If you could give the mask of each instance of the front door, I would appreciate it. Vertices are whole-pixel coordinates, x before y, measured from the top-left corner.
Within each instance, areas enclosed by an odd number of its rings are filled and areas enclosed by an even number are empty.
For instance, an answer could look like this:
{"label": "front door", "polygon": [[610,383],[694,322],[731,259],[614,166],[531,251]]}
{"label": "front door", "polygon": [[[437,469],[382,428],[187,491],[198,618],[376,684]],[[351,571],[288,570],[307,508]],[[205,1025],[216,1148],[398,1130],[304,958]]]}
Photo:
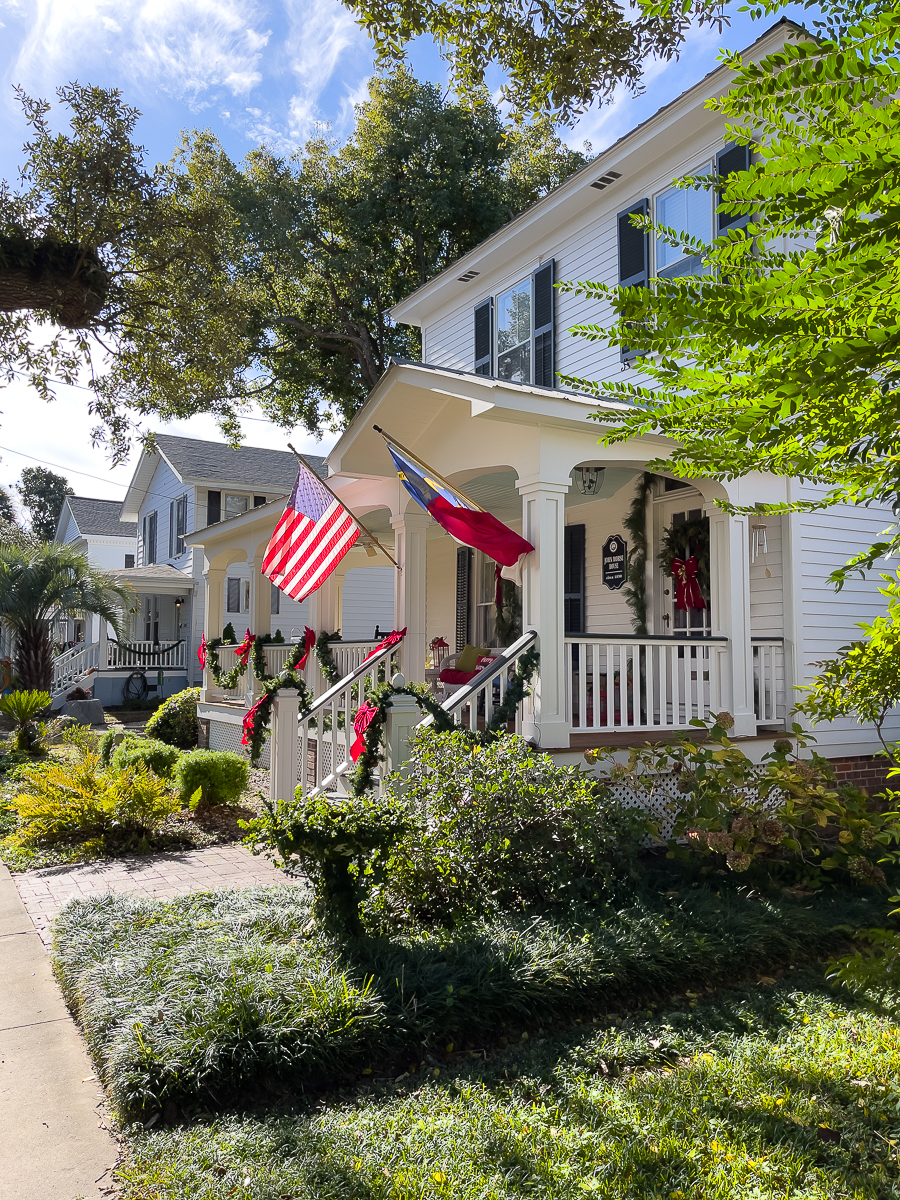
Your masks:
{"label": "front door", "polygon": [[[702,634],[711,630],[709,582],[709,546],[708,523],[703,516],[701,495],[693,488],[685,488],[670,494],[664,494],[654,504],[655,549],[654,562],[655,633],[665,635]],[[706,607],[677,608],[678,591],[677,582],[660,564],[659,556],[662,549],[673,550],[681,562],[693,558],[697,560],[696,582]],[[693,587],[688,594],[688,600],[697,600]]]}

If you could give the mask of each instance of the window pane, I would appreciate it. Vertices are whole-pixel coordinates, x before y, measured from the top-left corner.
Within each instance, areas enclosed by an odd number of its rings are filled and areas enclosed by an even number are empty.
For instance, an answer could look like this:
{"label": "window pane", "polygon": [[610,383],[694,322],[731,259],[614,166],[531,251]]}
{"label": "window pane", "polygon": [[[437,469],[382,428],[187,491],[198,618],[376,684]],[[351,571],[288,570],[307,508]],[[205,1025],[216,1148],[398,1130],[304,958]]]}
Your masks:
{"label": "window pane", "polygon": [[498,297],[497,334],[498,355],[522,343],[529,342],[531,335],[531,280],[526,279]]}
{"label": "window pane", "polygon": [[497,374],[500,379],[526,383],[530,382],[531,378],[530,365],[531,349],[530,342],[526,342],[516,348],[498,356]]}
{"label": "window pane", "polygon": [[[673,188],[656,199],[656,222],[706,242],[712,237],[712,195],[707,189],[677,189]],[[657,271],[661,270],[685,257],[683,251],[658,237],[657,242]]]}
{"label": "window pane", "polygon": [[225,498],[225,519],[239,515],[248,511],[249,507],[249,497],[241,495],[233,495],[227,494]]}

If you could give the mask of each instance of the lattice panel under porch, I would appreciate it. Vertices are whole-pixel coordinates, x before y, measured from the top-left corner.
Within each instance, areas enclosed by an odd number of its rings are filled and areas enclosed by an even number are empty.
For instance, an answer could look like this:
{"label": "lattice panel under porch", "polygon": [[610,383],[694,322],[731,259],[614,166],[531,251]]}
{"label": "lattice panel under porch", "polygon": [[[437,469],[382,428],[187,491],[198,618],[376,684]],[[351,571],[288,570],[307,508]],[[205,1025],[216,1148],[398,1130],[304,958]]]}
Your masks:
{"label": "lattice panel under porch", "polygon": [[[240,744],[243,733],[242,726],[238,724],[220,722],[210,718],[209,725],[209,750],[228,751],[249,757],[248,748]],[[270,763],[270,739],[266,738],[263,745],[263,749],[258,767],[262,769],[269,769]]]}

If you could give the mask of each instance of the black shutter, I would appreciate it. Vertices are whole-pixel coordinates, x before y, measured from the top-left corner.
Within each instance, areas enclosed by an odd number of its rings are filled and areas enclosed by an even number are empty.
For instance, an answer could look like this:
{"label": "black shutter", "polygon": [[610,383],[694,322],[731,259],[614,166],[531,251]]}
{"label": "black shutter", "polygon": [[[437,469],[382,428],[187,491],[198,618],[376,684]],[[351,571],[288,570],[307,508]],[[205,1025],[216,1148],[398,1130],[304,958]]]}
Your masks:
{"label": "black shutter", "polygon": [[169,508],[169,544],[168,557],[171,558],[175,556],[176,526],[175,501],[171,501]]}
{"label": "black shutter", "polygon": [[[647,218],[649,211],[649,201],[644,199],[617,214],[619,283],[619,287],[647,287],[649,282],[649,234],[643,229],[636,227],[631,220],[633,213]],[[639,351],[626,347],[621,347],[621,361],[626,362],[636,357]]]}
{"label": "black shutter", "polygon": [[564,536],[564,626],[566,634],[585,633],[585,525],[565,525]]}
{"label": "black shutter", "polygon": [[466,547],[457,547],[456,603],[456,653],[461,652],[470,641],[470,605],[469,600],[472,557],[472,550]]}
{"label": "black shutter", "polygon": [[488,299],[474,309],[474,370],[476,374],[490,376],[492,372],[492,300]]}
{"label": "black shutter", "polygon": [[550,260],[533,273],[534,337],[533,357],[534,369],[533,382],[538,385],[549,387],[555,387],[554,336],[554,260]]}
{"label": "black shutter", "polygon": [[156,564],[157,560],[158,515],[156,511],[150,513],[147,519],[147,535],[146,558],[146,565]]}
{"label": "black shutter", "polygon": [[[750,164],[750,156],[751,152],[749,146],[728,145],[717,154],[716,165],[717,175],[723,180],[736,172],[749,170]],[[747,225],[751,218],[751,214],[738,214],[726,212],[717,212],[718,233],[732,228],[741,229]],[[717,203],[721,203],[721,192],[719,194]]]}
{"label": "black shutter", "polygon": [[209,490],[207,493],[207,525],[211,525],[220,522],[221,518],[221,490]]}

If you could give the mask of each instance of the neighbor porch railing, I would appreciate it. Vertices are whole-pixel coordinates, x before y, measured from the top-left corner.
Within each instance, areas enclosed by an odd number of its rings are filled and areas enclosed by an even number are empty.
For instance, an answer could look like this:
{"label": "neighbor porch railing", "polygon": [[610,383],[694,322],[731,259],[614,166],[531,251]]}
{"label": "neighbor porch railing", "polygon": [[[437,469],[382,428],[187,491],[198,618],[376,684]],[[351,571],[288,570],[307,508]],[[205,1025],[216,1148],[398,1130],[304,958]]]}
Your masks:
{"label": "neighbor porch railing", "polygon": [[787,715],[784,638],[753,638],[751,640],[752,650],[755,715],[759,724],[783,725]]}
{"label": "neighbor porch railing", "polygon": [[[365,659],[363,647],[368,646],[367,653],[378,643],[333,643],[332,648],[336,664],[357,659],[356,666],[315,701],[311,709],[298,718],[298,756],[299,780],[303,796],[313,796],[325,792],[346,793],[345,778],[354,767],[349,751],[355,738],[353,723],[355,715],[366,694],[366,687],[375,688],[382,680],[389,680],[399,669],[400,644],[388,647]],[[350,652],[341,658],[334,651],[339,647]],[[380,790],[382,782],[380,773],[376,784]]]}
{"label": "neighbor porch railing", "polygon": [[573,732],[669,730],[687,727],[692,719],[705,719],[722,708],[724,670],[728,657],[728,642],[725,637],[679,638],[674,637],[612,638],[584,636],[565,638],[565,673],[569,723]]}
{"label": "neighbor porch railing", "polygon": [[[530,629],[506,649],[488,666],[446,700],[442,706],[443,710],[454,719],[455,723],[474,731],[489,724],[496,708],[501,704],[506,692],[511,673],[519,659],[536,643],[538,634]],[[521,735],[523,705],[519,703],[514,718],[514,732]],[[418,728],[424,728],[433,723],[434,717],[430,715],[419,723]]]}
{"label": "neighbor porch railing", "polygon": [[106,666],[110,669],[117,669],[141,667],[152,668],[170,668],[185,667],[187,646],[183,640],[176,644],[172,642],[132,641],[125,643],[120,643],[110,640],[107,644],[107,659]]}
{"label": "neighbor porch railing", "polygon": [[51,695],[55,698],[61,693],[78,683],[88,672],[98,670],[100,663],[99,645],[95,643],[78,645],[67,650],[53,659],[53,675],[51,689]]}

